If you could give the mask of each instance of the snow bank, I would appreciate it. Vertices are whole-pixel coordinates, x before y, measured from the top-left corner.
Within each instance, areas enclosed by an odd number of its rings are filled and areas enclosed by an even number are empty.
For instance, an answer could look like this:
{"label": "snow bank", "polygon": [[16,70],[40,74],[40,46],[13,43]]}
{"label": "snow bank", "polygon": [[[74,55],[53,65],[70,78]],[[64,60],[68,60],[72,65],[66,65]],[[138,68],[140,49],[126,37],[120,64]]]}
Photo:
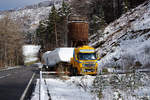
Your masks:
{"label": "snow bank", "polygon": [[53,66],[60,62],[70,62],[71,57],[73,57],[73,54],[74,48],[57,48],[53,51],[49,51],[43,54],[42,59],[43,59],[45,64],[51,66]]}
{"label": "snow bank", "polygon": [[[48,94],[50,94],[51,98],[51,100],[98,100],[96,96],[97,95],[95,95],[90,92],[90,88],[88,87],[91,87],[94,79],[96,77],[94,76],[81,76],[77,77],[70,77],[66,80],[58,79],[60,78],[50,79],[45,79],[45,81],[41,81],[45,83],[42,83],[42,93],[40,93],[44,96],[42,96],[43,100],[49,100]],[[31,100],[38,100],[39,96],[39,82],[37,82],[35,90],[33,94],[33,96]],[[83,87],[86,86],[86,89]]]}
{"label": "snow bank", "polygon": [[25,63],[34,62],[32,61],[37,61],[38,60],[37,55],[40,49],[40,46],[32,45],[24,45],[23,48],[24,62]]}
{"label": "snow bank", "polygon": [[116,74],[104,75],[100,75],[96,77],[93,83],[93,92],[97,94],[98,95],[100,100],[149,100],[150,98],[150,84],[150,79],[149,75],[148,75],[144,73],[133,73],[131,74]]}
{"label": "snow bank", "polygon": [[95,78],[95,76],[86,75],[84,76],[79,76],[71,77],[70,79],[66,80],[66,83],[72,85],[73,85],[80,89],[86,91],[84,92],[89,92],[90,94],[91,91],[93,82]]}
{"label": "snow bank", "polygon": [[[31,95],[33,95],[31,99],[32,100],[41,100],[39,99],[43,100],[49,100],[49,98],[47,94],[47,90],[45,89],[47,89],[45,84],[44,81],[45,80],[41,80],[41,88],[40,89],[42,90],[39,90],[40,85],[39,87],[40,80],[38,78],[37,80],[35,89],[35,93],[34,91],[33,94]],[[40,93],[41,97],[39,95]],[[40,91],[42,92],[39,92]],[[39,97],[40,97],[41,98],[39,98]]]}

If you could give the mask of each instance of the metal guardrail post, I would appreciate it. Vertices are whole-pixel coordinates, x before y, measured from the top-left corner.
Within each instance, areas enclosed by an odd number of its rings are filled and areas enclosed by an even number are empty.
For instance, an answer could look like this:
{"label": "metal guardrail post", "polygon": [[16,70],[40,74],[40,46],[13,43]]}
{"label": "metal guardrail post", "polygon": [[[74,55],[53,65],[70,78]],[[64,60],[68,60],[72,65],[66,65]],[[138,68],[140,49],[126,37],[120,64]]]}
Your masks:
{"label": "metal guardrail post", "polygon": [[40,75],[39,86],[39,100],[42,100],[41,93],[41,87],[42,83],[41,85],[42,81],[41,83],[42,79],[42,71],[40,71]]}

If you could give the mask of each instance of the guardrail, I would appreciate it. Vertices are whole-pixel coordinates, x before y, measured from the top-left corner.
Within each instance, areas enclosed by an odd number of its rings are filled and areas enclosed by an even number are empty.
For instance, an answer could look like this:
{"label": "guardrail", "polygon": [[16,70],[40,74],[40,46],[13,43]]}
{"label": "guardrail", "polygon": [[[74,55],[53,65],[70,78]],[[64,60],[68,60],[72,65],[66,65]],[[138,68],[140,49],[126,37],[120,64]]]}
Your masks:
{"label": "guardrail", "polygon": [[[46,84],[46,80],[43,78],[43,74],[51,74],[51,72],[42,72],[42,71],[40,71],[40,80],[39,80],[39,100],[46,100],[44,98],[45,97],[45,93],[43,92],[43,88],[45,88],[43,86],[44,83],[47,86],[47,84]],[[47,92],[48,92],[47,94],[48,94],[49,98],[51,98],[48,90],[48,87],[47,87]],[[50,100],[51,100],[51,99]]]}

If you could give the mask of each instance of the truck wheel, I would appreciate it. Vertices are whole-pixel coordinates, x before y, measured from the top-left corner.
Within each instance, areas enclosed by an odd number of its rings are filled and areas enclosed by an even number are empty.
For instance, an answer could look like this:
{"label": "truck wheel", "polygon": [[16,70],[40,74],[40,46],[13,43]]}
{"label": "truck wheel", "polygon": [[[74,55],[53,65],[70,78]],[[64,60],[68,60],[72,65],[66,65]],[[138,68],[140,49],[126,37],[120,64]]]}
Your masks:
{"label": "truck wheel", "polygon": [[77,68],[73,68],[73,72],[74,76],[77,76],[78,74]]}
{"label": "truck wheel", "polygon": [[69,70],[70,72],[70,76],[73,76],[73,68],[71,66]]}

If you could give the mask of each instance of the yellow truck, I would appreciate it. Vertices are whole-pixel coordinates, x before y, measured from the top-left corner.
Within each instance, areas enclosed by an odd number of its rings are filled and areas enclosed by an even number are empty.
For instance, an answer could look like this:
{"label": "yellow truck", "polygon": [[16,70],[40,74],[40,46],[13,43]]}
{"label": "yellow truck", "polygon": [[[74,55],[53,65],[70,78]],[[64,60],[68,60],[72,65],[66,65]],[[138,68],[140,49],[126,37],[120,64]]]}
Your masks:
{"label": "yellow truck", "polygon": [[96,75],[97,73],[98,66],[98,62],[96,62],[100,59],[96,57],[96,53],[94,48],[89,46],[80,46],[82,47],[75,48],[73,53],[73,57],[72,57],[70,62],[71,64],[70,73],[73,75],[78,75],[76,74],[81,75],[87,75],[85,74],[92,75]]}

